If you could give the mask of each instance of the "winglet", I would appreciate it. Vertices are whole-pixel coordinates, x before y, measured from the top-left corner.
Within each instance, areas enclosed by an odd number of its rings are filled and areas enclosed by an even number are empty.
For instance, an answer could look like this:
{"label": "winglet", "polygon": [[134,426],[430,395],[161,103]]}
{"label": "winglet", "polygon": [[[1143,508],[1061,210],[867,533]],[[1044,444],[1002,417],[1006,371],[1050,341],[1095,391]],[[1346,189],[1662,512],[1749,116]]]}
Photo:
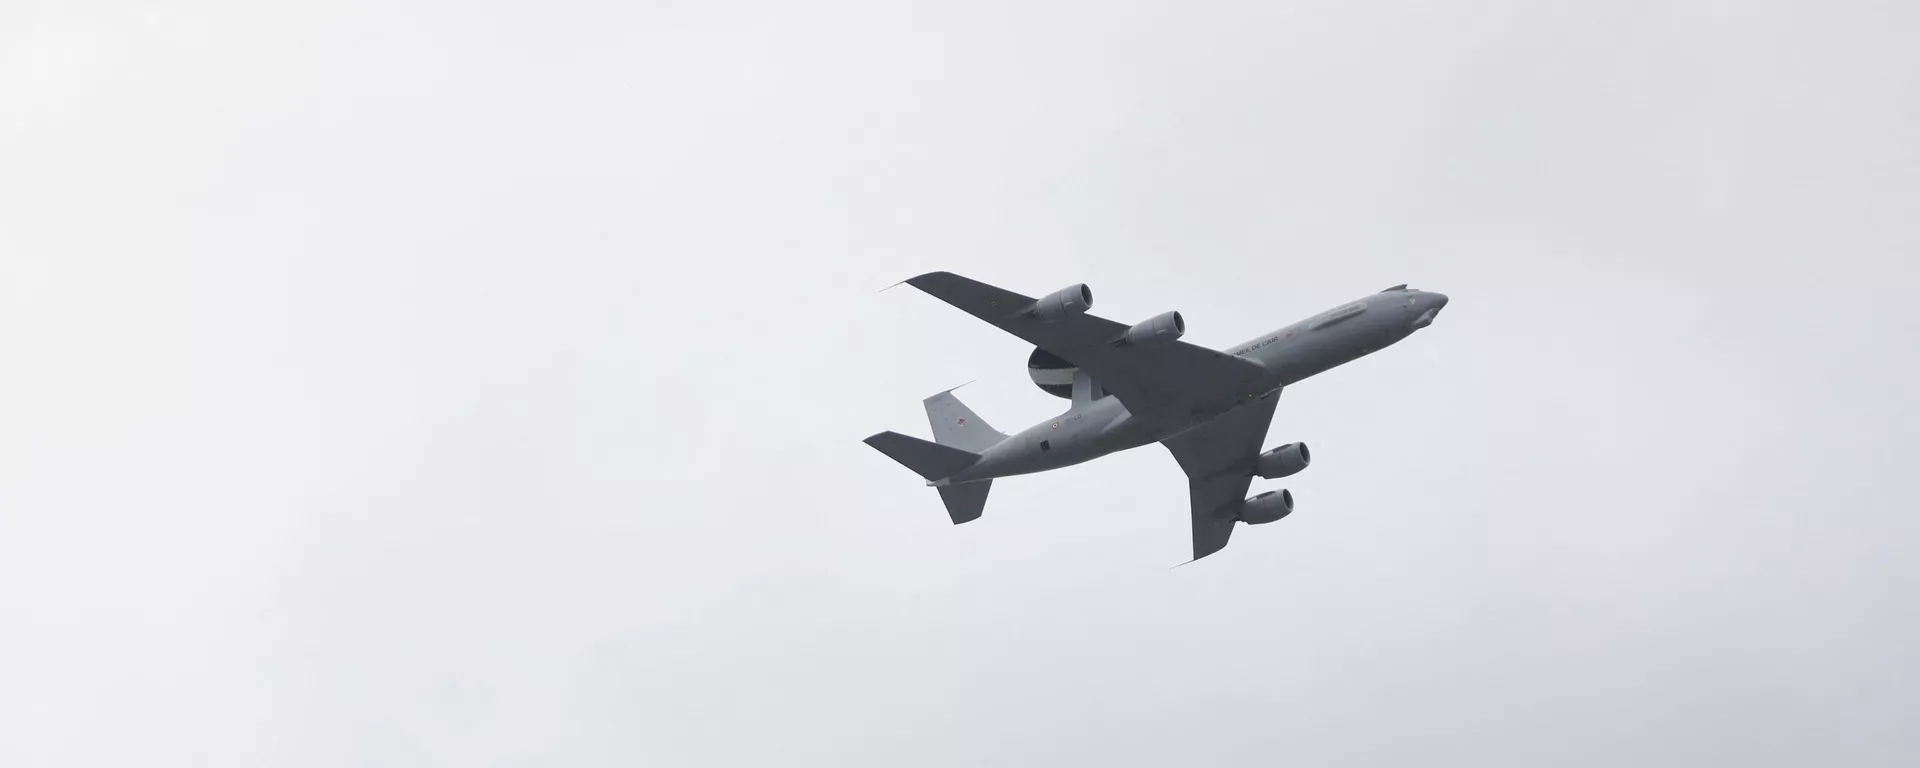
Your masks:
{"label": "winglet", "polygon": [[917,281],[923,281],[931,277],[946,275],[950,275],[951,273],[940,271],[936,271],[921,274],[895,283],[879,290],[879,292],[884,292],[900,285],[907,284],[913,284],[915,287],[925,289]]}

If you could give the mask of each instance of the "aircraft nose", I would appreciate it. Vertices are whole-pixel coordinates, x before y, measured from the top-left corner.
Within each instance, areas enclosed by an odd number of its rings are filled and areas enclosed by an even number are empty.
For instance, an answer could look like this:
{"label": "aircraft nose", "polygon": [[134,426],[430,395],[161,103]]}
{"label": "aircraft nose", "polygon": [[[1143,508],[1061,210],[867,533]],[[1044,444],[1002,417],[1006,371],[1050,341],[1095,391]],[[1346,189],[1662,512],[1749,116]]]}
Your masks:
{"label": "aircraft nose", "polygon": [[1427,293],[1428,298],[1424,305],[1424,309],[1413,321],[1411,325],[1413,330],[1424,329],[1432,324],[1440,311],[1447,305],[1448,299],[1447,295],[1436,293]]}

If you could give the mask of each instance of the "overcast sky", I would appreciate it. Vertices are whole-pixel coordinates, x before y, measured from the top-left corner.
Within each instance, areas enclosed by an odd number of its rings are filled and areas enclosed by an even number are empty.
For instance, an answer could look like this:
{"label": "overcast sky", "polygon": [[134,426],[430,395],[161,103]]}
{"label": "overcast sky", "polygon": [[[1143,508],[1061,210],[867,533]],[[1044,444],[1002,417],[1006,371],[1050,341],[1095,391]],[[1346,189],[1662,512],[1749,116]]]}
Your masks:
{"label": "overcast sky", "polygon": [[[1906,2],[693,2],[8,2],[0,3],[0,764],[30,766],[1911,765],[1920,760],[1920,399],[1915,285],[1920,227],[1920,5]],[[951,386],[998,428],[1019,429],[1062,408],[1025,379],[1025,345],[914,290],[878,288],[939,268],[1033,294],[1085,280],[1101,315],[1128,322],[1178,308],[1194,341],[1220,348],[1397,282],[1452,296],[1437,324],[1395,347],[1287,390],[1268,442],[1308,441],[1317,463],[1289,480],[1299,511],[1190,567],[1184,478],[1159,446],[996,485],[983,519],[955,528],[920,479],[859,442],[880,429],[927,435],[920,398]]]}

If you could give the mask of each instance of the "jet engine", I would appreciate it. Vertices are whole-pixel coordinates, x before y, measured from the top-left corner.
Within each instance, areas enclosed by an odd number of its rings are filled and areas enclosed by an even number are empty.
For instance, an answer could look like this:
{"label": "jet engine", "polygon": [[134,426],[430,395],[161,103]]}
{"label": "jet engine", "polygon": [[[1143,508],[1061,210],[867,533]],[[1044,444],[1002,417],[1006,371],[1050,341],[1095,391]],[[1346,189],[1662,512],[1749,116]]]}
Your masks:
{"label": "jet engine", "polygon": [[1290,443],[1258,455],[1255,465],[1255,474],[1265,479],[1277,479],[1292,475],[1306,468],[1310,463],[1310,454],[1305,443]]}
{"label": "jet engine", "polygon": [[1129,328],[1119,342],[1124,346],[1154,346],[1175,341],[1184,335],[1185,328],[1184,319],[1177,310],[1162,313]]}
{"label": "jet engine", "polygon": [[1045,322],[1053,322],[1084,313],[1090,309],[1093,301],[1093,296],[1089,287],[1083,283],[1067,287],[1042,297],[1027,310],[1026,314]]}
{"label": "jet engine", "polygon": [[1293,511],[1293,498],[1288,490],[1283,489],[1276,491],[1269,491],[1247,499],[1241,506],[1238,519],[1246,523],[1254,525],[1269,523],[1282,519]]}

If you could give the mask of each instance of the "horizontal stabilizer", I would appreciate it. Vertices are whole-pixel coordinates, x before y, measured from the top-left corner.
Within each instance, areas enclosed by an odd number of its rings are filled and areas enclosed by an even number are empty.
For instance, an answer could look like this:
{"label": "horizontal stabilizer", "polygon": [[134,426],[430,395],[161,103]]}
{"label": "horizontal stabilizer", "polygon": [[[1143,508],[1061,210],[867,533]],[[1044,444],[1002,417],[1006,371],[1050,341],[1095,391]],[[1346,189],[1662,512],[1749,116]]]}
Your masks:
{"label": "horizontal stabilizer", "polygon": [[893,432],[887,431],[865,438],[865,443],[915,472],[930,482],[949,477],[969,467],[979,459],[978,454]]}
{"label": "horizontal stabilizer", "polygon": [[939,492],[953,523],[957,525],[977,519],[982,515],[992,480],[979,481],[940,487]]}

